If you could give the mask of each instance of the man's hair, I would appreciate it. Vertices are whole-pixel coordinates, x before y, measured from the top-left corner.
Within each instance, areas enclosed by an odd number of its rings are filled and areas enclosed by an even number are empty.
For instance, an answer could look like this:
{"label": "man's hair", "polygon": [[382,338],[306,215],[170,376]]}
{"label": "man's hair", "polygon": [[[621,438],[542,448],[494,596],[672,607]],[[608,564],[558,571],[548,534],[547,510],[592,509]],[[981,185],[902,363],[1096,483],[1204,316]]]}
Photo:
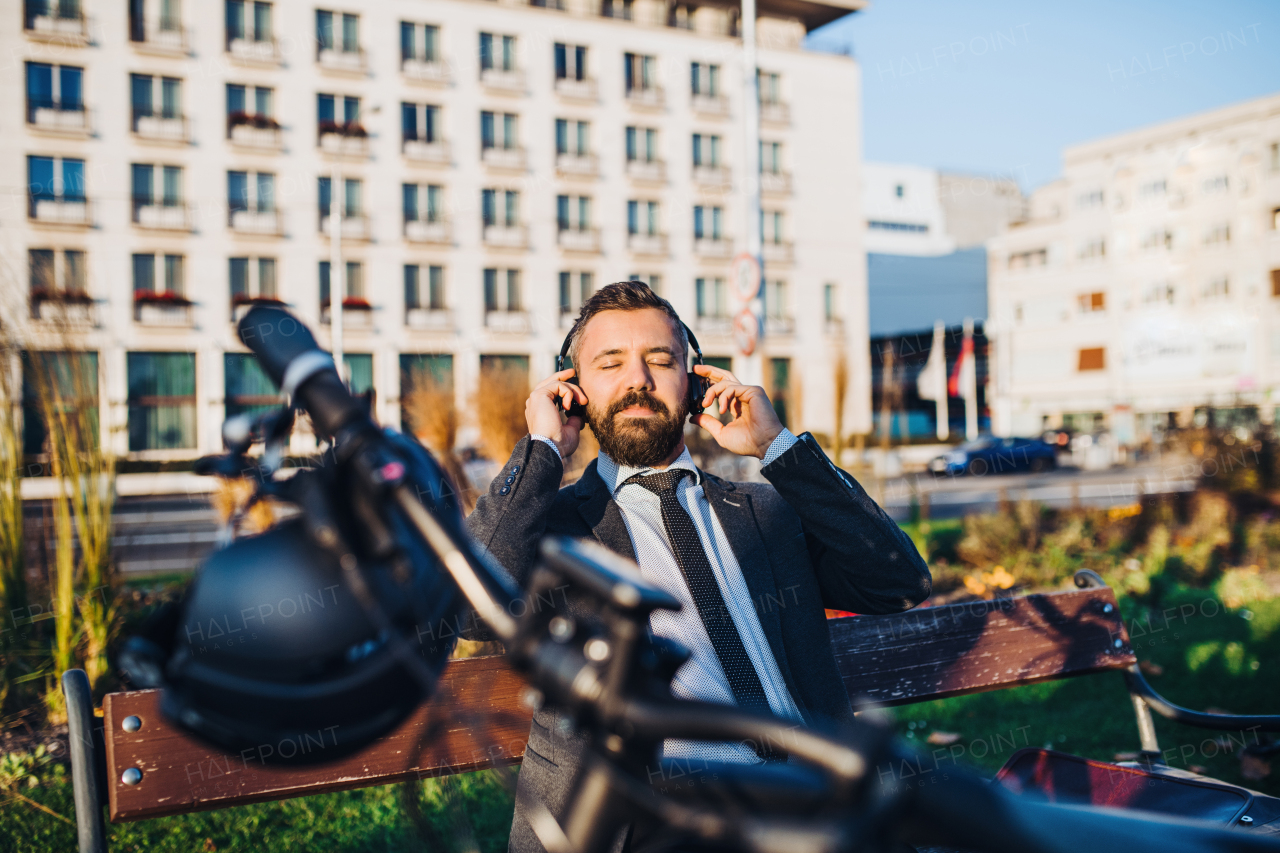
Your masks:
{"label": "man's hair", "polygon": [[621,281],[605,285],[582,304],[579,315],[570,333],[569,356],[575,368],[579,366],[578,356],[580,351],[582,336],[588,321],[597,314],[609,310],[630,311],[656,309],[667,315],[670,319],[681,347],[681,361],[687,360],[688,343],[683,324],[676,311],[668,301],[657,294],[645,283],[638,281]]}

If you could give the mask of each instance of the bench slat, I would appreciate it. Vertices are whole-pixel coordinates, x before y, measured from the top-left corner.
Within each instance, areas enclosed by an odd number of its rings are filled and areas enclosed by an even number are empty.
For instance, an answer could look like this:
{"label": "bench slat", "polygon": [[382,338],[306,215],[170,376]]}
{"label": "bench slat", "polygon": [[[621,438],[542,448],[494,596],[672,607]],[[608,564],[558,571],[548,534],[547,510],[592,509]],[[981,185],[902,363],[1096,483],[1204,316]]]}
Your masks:
{"label": "bench slat", "polygon": [[[359,752],[331,763],[302,766],[264,766],[261,760],[270,750],[316,749],[324,734],[307,744],[280,743],[238,755],[227,755],[180,730],[160,715],[160,692],[155,690],[110,694],[103,699],[110,820],[122,822],[387,783],[509,765],[522,759],[532,713],[518,701],[525,683],[509,668],[501,656],[453,660],[441,678],[440,691],[395,730]],[[429,724],[438,725],[444,720],[443,729],[414,762],[413,753],[419,737]],[[138,768],[143,773],[141,783],[126,786],[121,777],[127,768]],[[125,733],[120,723],[132,714],[144,721],[140,731]]]}
{"label": "bench slat", "polygon": [[829,620],[838,666],[850,697],[866,697],[882,705],[898,705],[996,689],[1008,686],[1128,667],[1136,662],[1112,589],[1103,587],[1073,592],[1034,595],[931,607],[887,616],[858,616]]}

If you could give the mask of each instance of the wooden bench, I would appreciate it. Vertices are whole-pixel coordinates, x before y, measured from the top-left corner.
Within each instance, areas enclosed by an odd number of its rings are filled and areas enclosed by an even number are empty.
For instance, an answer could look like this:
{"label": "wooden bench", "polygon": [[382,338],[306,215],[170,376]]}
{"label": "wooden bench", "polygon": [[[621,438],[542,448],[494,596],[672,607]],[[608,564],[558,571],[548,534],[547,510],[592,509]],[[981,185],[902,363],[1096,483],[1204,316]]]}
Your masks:
{"label": "wooden bench", "polygon": [[[71,753],[81,853],[106,853],[104,806],[112,822],[130,821],[515,764],[523,757],[531,713],[520,700],[524,684],[500,656],[453,661],[446,670],[438,694],[397,729],[356,754],[330,763],[285,767],[263,762],[278,750],[324,747],[322,734],[318,744],[269,745],[237,755],[224,754],[186,734],[159,714],[159,691],[136,691],[106,695],[101,718],[94,717],[87,681],[78,669],[63,675],[71,725]],[[1280,730],[1280,717],[1212,717],[1187,711],[1163,700],[1143,681],[1113,593],[1092,571],[1076,575],[1080,590],[929,607],[889,616],[854,616],[829,621],[837,661],[848,695],[883,705],[899,705],[1117,669],[1128,678],[1144,754],[1157,761],[1160,756],[1148,705],[1171,718],[1219,729],[1235,729],[1259,722],[1262,730]],[[424,734],[429,735],[420,754],[416,749]]]}

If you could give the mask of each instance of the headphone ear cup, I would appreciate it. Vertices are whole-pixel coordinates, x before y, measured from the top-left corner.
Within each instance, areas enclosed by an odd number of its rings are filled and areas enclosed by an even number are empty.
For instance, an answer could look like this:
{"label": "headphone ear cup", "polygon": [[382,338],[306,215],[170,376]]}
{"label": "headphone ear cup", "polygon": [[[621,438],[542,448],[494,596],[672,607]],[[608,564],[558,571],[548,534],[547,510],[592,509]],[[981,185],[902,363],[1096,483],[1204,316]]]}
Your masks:
{"label": "headphone ear cup", "polygon": [[705,394],[707,386],[704,378],[691,371],[688,374],[689,399],[688,404],[689,411],[691,416],[701,414],[704,410],[702,404],[702,399]]}
{"label": "headphone ear cup", "polygon": [[[582,418],[585,423],[586,417],[586,413],[585,406],[575,400],[571,402],[570,408],[566,413],[568,417],[576,416]],[[568,384],[580,387],[578,378],[575,376],[566,381]]]}

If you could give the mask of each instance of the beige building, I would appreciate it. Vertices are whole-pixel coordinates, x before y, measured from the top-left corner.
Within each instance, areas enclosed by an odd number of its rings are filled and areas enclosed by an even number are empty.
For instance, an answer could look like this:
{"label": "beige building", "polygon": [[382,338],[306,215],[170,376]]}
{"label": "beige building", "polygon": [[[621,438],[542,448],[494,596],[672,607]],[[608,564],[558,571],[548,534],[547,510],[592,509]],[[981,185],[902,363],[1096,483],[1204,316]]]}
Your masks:
{"label": "beige building", "polygon": [[997,434],[1026,434],[1062,424],[1082,430],[1108,428],[1121,443],[1139,440],[1171,422],[1192,423],[1197,407],[1258,407],[1261,419],[1270,421],[1280,397],[1280,156],[1280,94],[1072,147],[1065,151],[1064,176],[1032,194],[1030,219],[988,244],[993,427]]}
{"label": "beige building", "polygon": [[[354,390],[375,389],[380,419],[398,424],[403,374],[421,367],[452,388],[465,412],[486,362],[545,376],[582,296],[605,282],[638,275],[669,297],[697,332],[708,356],[731,360],[729,262],[745,248],[741,48],[734,8],[643,0],[549,0],[544,3],[387,0],[377,3],[119,0],[1,0],[0,50],[9,66],[0,95],[0,159],[8,170],[0,236],[3,322],[33,348],[59,347],[51,319],[65,305],[99,359],[103,422],[119,449],[135,459],[181,458],[218,450],[225,414],[267,404],[273,395],[235,337],[233,321],[254,299],[280,299],[328,339],[329,199],[335,191],[343,210],[344,348]],[[763,208],[767,291],[766,384],[791,401],[790,425],[830,433],[835,421],[832,390],[837,352],[847,353],[852,382],[844,421],[847,432],[870,428],[865,264],[859,229],[860,69],[851,58],[802,50],[805,31],[862,6],[862,0],[761,0],[759,21]]]}

